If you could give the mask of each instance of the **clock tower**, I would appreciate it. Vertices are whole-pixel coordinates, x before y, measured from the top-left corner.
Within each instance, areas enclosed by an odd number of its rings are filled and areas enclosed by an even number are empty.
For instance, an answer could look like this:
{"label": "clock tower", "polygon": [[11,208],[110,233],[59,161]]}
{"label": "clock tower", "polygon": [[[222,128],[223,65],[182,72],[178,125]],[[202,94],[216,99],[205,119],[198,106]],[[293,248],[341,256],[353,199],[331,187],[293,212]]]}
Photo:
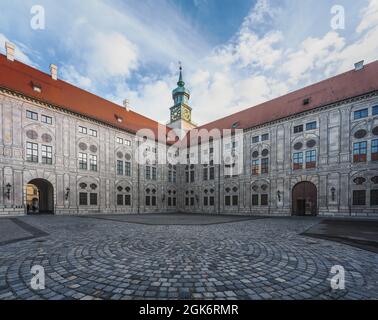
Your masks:
{"label": "clock tower", "polygon": [[191,113],[192,109],[189,105],[190,94],[189,90],[185,88],[185,83],[183,80],[182,71],[182,67],[180,64],[179,75],[179,80],[177,83],[178,87],[172,91],[172,96],[174,104],[170,109],[170,121],[167,125],[173,129],[180,129],[184,131],[188,131],[194,128],[195,124],[192,123],[191,118]]}

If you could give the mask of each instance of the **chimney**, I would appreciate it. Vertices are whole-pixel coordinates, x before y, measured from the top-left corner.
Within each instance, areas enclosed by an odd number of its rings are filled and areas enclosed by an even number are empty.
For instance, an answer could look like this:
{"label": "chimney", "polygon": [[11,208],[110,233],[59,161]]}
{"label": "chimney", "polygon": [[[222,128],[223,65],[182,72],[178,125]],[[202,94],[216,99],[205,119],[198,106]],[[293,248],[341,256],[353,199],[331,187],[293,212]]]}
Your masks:
{"label": "chimney", "polygon": [[361,61],[360,61],[356,63],[355,63],[354,67],[355,65],[355,71],[358,71],[363,69],[364,67],[364,60],[363,60]]}
{"label": "chimney", "polygon": [[5,42],[6,54],[8,60],[13,61],[14,61],[15,49],[15,45],[9,42]]}
{"label": "chimney", "polygon": [[58,78],[58,67],[55,65],[54,64],[50,64],[50,68],[51,76],[53,80],[57,80]]}
{"label": "chimney", "polygon": [[126,99],[123,101],[123,105],[126,110],[126,111],[130,111],[130,108],[129,101],[130,100]]}

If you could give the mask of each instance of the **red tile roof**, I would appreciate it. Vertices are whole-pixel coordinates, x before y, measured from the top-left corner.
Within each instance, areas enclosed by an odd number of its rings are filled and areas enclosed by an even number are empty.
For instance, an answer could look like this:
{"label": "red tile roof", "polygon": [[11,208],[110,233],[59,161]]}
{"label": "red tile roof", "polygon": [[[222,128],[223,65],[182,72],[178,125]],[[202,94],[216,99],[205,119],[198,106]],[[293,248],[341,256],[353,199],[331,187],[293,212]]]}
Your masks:
{"label": "red tile roof", "polygon": [[[170,129],[153,120],[132,111],[128,111],[124,108],[116,104],[81,89],[61,80],[53,80],[50,75],[17,61],[8,61],[5,55],[0,54],[0,87],[2,87],[22,94],[29,97],[63,108],[67,110],[93,119],[134,133],[143,128],[151,129],[157,135],[158,126],[162,126],[165,131]],[[39,93],[33,90],[33,84],[41,87],[41,92]],[[123,119],[122,123],[117,121],[117,116]]]}
{"label": "red tile roof", "polygon": [[[132,111],[128,111],[116,104],[74,86],[62,80],[53,80],[50,75],[17,61],[8,61],[6,56],[0,54],[0,86],[36,99],[94,119],[134,133],[143,128],[151,129],[156,134],[159,126],[163,127],[167,133],[170,129],[153,120]],[[264,103],[201,126],[197,129],[231,129],[234,123],[238,123],[237,129],[245,129],[260,125],[296,114],[350,98],[378,90],[378,60],[367,65],[360,71],[352,70]],[[33,91],[32,84],[41,86],[42,92]],[[302,104],[304,99],[310,99],[310,103],[306,105]],[[119,123],[116,117],[123,117],[123,122]]]}
{"label": "red tile roof", "polygon": [[[238,129],[245,129],[264,124],[272,121],[277,120],[299,113],[310,110],[360,95],[378,90],[378,60],[369,64],[365,65],[363,69],[358,71],[349,71],[285,95],[272,100],[209,123],[199,127],[198,129],[205,129],[210,130],[214,128],[223,129],[231,129],[234,123],[238,123]],[[303,100],[308,98],[310,99],[310,103],[306,105],[303,104]]]}

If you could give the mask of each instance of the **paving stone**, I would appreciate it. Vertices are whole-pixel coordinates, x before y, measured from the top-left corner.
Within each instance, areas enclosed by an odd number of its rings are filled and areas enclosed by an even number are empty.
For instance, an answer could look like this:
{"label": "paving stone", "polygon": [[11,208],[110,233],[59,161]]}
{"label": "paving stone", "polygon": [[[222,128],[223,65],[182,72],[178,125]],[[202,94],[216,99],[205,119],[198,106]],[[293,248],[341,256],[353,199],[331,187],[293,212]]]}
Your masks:
{"label": "paving stone", "polygon": [[[259,219],[228,223],[173,225],[150,225],[125,223],[122,216],[107,216],[106,220],[93,217],[51,216],[30,216],[18,218],[49,234],[43,237],[44,242],[17,241],[0,246],[0,299],[50,299],[54,300],[77,299],[228,299],[378,299],[377,277],[378,271],[376,254],[340,243],[336,245],[327,240],[317,239],[313,241],[300,234],[321,220],[302,218]],[[331,267],[337,264],[343,266],[346,272],[346,290],[332,291],[330,285]],[[45,268],[46,290],[31,290],[30,285],[30,267],[38,264]],[[191,222],[190,217],[185,216],[186,221]],[[199,221],[196,215],[191,221]],[[212,220],[205,217],[207,223]]]}

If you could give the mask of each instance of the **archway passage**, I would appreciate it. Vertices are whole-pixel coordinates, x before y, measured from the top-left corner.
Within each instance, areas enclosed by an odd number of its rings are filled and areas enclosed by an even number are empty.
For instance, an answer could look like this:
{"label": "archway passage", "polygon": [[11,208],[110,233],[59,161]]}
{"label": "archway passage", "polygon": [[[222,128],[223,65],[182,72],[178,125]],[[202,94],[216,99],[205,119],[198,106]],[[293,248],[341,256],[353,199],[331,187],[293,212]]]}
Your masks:
{"label": "archway passage", "polygon": [[305,181],[306,182],[301,182],[294,186],[292,193],[292,214],[296,216],[313,216],[317,215],[317,189],[315,185],[311,182]]}
{"label": "archway passage", "polygon": [[44,179],[32,179],[26,186],[26,206],[28,214],[54,214],[54,201],[53,188],[52,184],[48,181]]}

